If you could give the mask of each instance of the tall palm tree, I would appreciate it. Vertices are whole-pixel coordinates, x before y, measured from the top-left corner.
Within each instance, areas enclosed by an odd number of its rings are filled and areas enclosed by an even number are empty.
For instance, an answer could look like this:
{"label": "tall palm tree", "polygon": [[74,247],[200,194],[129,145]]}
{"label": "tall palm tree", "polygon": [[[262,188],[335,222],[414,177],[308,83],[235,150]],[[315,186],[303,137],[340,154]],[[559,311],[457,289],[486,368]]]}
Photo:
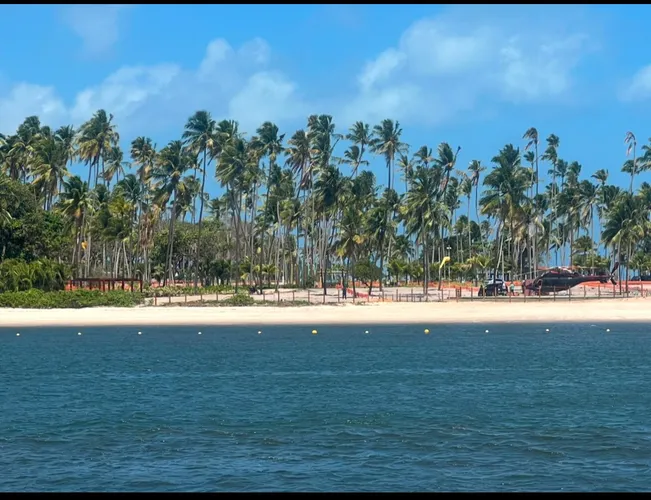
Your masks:
{"label": "tall palm tree", "polygon": [[390,119],[384,119],[381,123],[373,128],[372,138],[370,144],[373,153],[384,156],[388,173],[388,182],[387,186],[389,190],[393,185],[393,166],[396,154],[406,152],[406,144],[400,141],[402,130],[398,122]]}
{"label": "tall palm tree", "polygon": [[[556,178],[558,158],[558,148],[560,144],[560,139],[555,134],[550,134],[547,139],[547,147],[544,154],[542,155],[542,159],[551,163],[552,167],[551,171],[552,175],[551,194],[551,205],[550,203],[551,215],[550,228],[549,237],[554,232],[555,212],[556,212],[555,205],[555,199],[557,190],[556,185]],[[549,248],[550,241],[548,238],[548,247],[547,254],[548,266],[549,264],[550,257]],[[558,265],[558,249],[556,249],[555,255],[556,265]]]}
{"label": "tall palm tree", "polygon": [[[79,154],[81,160],[88,164],[89,168],[89,175],[88,180],[89,186],[91,181],[93,168],[95,169],[95,186],[100,175],[104,178],[104,162],[107,154],[112,146],[117,146],[120,137],[113,122],[113,114],[107,115],[106,110],[100,109],[95,113],[91,119],[83,124],[79,130],[78,142]],[[101,163],[101,173],[99,169]]]}
{"label": "tall palm tree", "polygon": [[168,246],[165,279],[166,284],[168,277],[174,284],[174,268],[172,264],[175,222],[177,215],[177,206],[180,198],[186,190],[190,177],[183,177],[193,165],[193,159],[181,141],[177,140],[171,142],[158,153],[152,177],[156,184],[156,199],[159,204],[164,207],[172,200],[168,238]]}
{"label": "tall palm tree", "polygon": [[636,149],[637,144],[635,135],[631,131],[627,131],[625,138],[625,144],[627,144],[627,149],[626,154],[627,158],[632,152],[632,165],[629,172],[631,176],[630,189],[629,191],[632,195],[633,191],[633,184],[634,176],[637,174]]}
{"label": "tall palm tree", "polygon": [[[203,163],[201,187],[200,192],[200,204],[198,226],[198,234],[195,252],[194,273],[194,286],[196,290],[198,285],[203,211],[204,204],[205,182],[208,161],[209,151],[213,150],[217,137],[217,125],[208,111],[198,111],[188,119],[183,136],[186,146],[196,155],[201,154]],[[196,168],[195,170],[195,179],[196,177]]]}
{"label": "tall palm tree", "polygon": [[539,193],[538,189],[539,177],[539,167],[538,163],[539,157],[538,151],[539,139],[539,135],[537,129],[534,127],[530,127],[522,137],[528,141],[523,151],[528,152],[532,145],[534,149],[535,169],[536,189],[535,194],[538,195]]}
{"label": "tall palm tree", "polygon": [[371,134],[369,130],[369,125],[359,121],[358,121],[353,124],[345,138],[353,143],[349,150],[347,151],[346,158],[350,163],[352,170],[352,175],[356,176],[359,166],[363,164],[368,166],[368,161],[363,160],[365,149],[371,142]]}

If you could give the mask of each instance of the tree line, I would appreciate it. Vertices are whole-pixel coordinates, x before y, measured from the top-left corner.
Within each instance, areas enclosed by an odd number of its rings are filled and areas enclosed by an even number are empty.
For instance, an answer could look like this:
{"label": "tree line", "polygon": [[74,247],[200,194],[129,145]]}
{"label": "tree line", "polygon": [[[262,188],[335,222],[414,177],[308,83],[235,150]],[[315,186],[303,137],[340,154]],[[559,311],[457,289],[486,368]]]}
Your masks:
{"label": "tree line", "polygon": [[[338,131],[330,115],[310,115],[304,128],[287,137],[274,123],[264,122],[253,135],[242,132],[235,120],[215,121],[207,111],[197,111],[187,120],[182,137],[160,147],[144,135],[131,141],[127,162],[113,116],[100,109],[76,131],[71,125],[53,129],[28,116],[13,135],[0,135],[0,262],[8,259],[26,263],[41,259],[66,265],[75,278],[97,276],[156,278],[166,284],[181,279],[200,285],[231,282],[259,288],[284,286],[307,287],[320,283],[325,291],[333,282],[361,279],[371,283],[422,281],[425,294],[433,280],[440,286],[446,272],[454,280],[475,280],[501,274],[516,280],[535,276],[542,266],[564,265],[581,266],[594,272],[619,261],[625,269],[645,273],[649,270],[651,187],[646,181],[634,192],[634,179],[651,166],[651,146],[638,146],[634,133],[624,135],[628,149],[621,170],[631,175],[628,190],[608,183],[608,170],[600,169],[586,177],[580,162],[561,159],[561,140],[553,133],[543,140],[535,127],[526,131],[520,140],[522,148],[508,143],[489,161],[474,159],[461,169],[458,160],[462,147],[440,142],[435,151],[427,145],[414,149],[402,141],[402,129],[397,121],[386,119],[374,126],[358,121],[345,133]],[[386,185],[380,184],[368,167],[373,157],[385,162]],[[223,193],[212,199],[205,190],[208,174],[220,183]],[[69,173],[74,164],[83,164],[87,170],[85,178]],[[57,242],[49,244],[33,239],[39,237]]]}

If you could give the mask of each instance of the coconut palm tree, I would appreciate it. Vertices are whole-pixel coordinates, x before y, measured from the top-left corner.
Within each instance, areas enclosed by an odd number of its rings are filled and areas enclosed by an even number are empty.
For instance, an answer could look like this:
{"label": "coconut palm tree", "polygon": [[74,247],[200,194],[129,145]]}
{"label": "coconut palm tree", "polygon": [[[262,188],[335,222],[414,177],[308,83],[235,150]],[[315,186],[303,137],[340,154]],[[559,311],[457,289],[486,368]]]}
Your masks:
{"label": "coconut palm tree", "polygon": [[384,119],[381,123],[373,128],[372,138],[370,143],[371,149],[375,154],[383,156],[386,163],[388,174],[388,182],[387,186],[389,190],[393,185],[393,165],[397,154],[406,152],[406,144],[400,141],[402,133],[399,122],[388,119]]}
{"label": "coconut palm tree", "polygon": [[185,192],[191,178],[186,176],[187,171],[194,166],[194,160],[180,140],[171,142],[158,153],[152,175],[155,184],[156,194],[156,203],[165,208],[171,199],[172,202],[168,238],[168,246],[166,262],[166,270],[164,284],[166,284],[168,278],[174,283],[175,268],[172,264],[175,222],[178,215],[178,202]]}
{"label": "coconut palm tree", "polygon": [[[217,125],[208,111],[198,111],[189,118],[185,126],[183,137],[186,147],[190,148],[194,155],[201,154],[203,163],[201,187],[200,192],[200,202],[197,243],[196,244],[194,264],[194,287],[197,288],[198,284],[202,226],[205,186],[205,181],[208,162],[209,152],[213,150],[214,144],[217,140]],[[195,179],[196,177],[196,167],[195,169]],[[196,206],[196,201],[192,204]]]}
{"label": "coconut palm tree", "polygon": [[627,158],[632,152],[632,164],[630,165],[630,169],[626,170],[623,169],[623,171],[627,172],[631,175],[630,189],[629,191],[632,195],[633,191],[633,185],[634,177],[637,172],[637,167],[636,148],[637,144],[635,135],[630,131],[628,131],[625,136],[625,143],[627,146],[626,154]]}
{"label": "coconut palm tree", "polygon": [[[100,109],[95,113],[91,119],[83,124],[79,129],[78,144],[79,158],[89,166],[89,174],[88,181],[89,187],[91,183],[93,167],[95,170],[95,186],[100,175],[104,179],[104,162],[110,148],[118,145],[119,137],[116,127],[112,122],[114,118],[112,114],[107,115],[106,110]],[[101,163],[101,173],[99,169]]]}

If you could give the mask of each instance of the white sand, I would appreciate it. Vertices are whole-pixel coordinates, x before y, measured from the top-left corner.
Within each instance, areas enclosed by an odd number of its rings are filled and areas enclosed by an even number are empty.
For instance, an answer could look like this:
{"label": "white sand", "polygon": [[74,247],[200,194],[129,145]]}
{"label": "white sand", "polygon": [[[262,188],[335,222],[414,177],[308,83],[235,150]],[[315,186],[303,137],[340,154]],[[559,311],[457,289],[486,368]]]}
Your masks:
{"label": "white sand", "polygon": [[535,322],[651,322],[651,300],[638,298],[634,299],[610,299],[579,301],[507,302],[482,302],[374,303],[358,305],[291,307],[172,307],[103,308],[38,310],[22,309],[0,309],[0,327],[53,326],[99,326],[122,325],[140,326],[167,325],[251,325],[298,324],[308,325],[331,324],[411,324]]}

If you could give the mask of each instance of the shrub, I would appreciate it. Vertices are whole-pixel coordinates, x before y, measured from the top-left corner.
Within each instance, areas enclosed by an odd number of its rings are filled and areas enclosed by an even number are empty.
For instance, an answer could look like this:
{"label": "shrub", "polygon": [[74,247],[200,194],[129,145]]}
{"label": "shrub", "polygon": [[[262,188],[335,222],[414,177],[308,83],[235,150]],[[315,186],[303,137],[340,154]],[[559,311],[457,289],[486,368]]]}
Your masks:
{"label": "shrub", "polygon": [[232,286],[224,285],[219,286],[211,286],[199,288],[195,291],[194,286],[178,287],[170,286],[154,288],[148,287],[143,290],[143,295],[148,298],[155,297],[165,297],[172,296],[172,297],[188,295],[198,295],[201,293],[205,295],[221,293],[230,293],[234,290]]}
{"label": "shrub", "polygon": [[226,306],[250,306],[255,305],[255,299],[249,295],[240,293],[239,293],[221,301],[220,300],[220,304]]}
{"label": "shrub", "polygon": [[133,307],[143,302],[142,295],[134,292],[118,291],[103,292],[96,290],[86,290],[66,291],[44,292],[40,290],[33,289],[26,291],[0,293],[0,307],[7,308],[29,308],[40,309],[96,307],[100,306],[109,307]]}
{"label": "shrub", "polygon": [[0,263],[0,293],[5,292],[11,292],[26,291],[32,289],[37,289],[47,291],[62,290],[69,270],[63,265],[48,259],[44,259],[28,262],[18,259],[8,259]]}

